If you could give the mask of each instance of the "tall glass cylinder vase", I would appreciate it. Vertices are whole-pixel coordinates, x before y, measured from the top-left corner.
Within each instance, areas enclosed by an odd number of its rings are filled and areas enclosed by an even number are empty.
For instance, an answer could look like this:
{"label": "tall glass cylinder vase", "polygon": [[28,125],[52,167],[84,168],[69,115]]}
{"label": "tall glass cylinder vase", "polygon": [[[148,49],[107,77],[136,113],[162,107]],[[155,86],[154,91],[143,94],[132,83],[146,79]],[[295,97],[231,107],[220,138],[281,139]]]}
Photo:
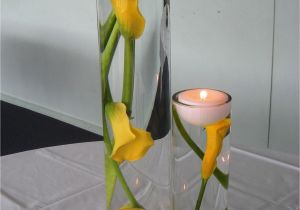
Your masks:
{"label": "tall glass cylinder vase", "polygon": [[98,26],[99,38],[102,103],[103,132],[105,147],[105,166],[106,210],[129,209],[149,209],[162,210],[171,209],[172,199],[170,188],[170,161],[171,141],[170,127],[171,121],[170,110],[170,39],[169,0],[97,0]]}
{"label": "tall glass cylinder vase", "polygon": [[[230,130],[231,118],[230,120],[231,96],[221,91],[209,90],[208,94],[204,94],[209,99],[209,94],[219,93],[224,96],[224,100],[214,103],[212,99],[202,103],[201,94],[192,95],[192,98],[188,99],[183,95],[184,90],[173,95],[173,123],[172,130],[173,138],[172,142],[173,154],[173,175],[172,177],[174,201],[174,210],[200,210],[223,210],[227,209],[227,196],[230,152]],[[198,89],[186,90],[196,93]]]}

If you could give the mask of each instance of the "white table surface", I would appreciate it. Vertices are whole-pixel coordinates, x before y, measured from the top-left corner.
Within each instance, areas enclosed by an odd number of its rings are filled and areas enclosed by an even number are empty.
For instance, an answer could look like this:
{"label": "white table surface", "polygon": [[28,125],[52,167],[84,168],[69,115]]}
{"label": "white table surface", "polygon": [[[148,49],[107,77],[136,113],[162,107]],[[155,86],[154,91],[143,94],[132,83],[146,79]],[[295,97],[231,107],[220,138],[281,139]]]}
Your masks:
{"label": "white table surface", "polygon": [[[91,142],[85,143],[75,144],[46,148],[18,153],[1,157],[1,176],[1,210],[35,210],[39,209],[46,210],[104,210],[105,201],[104,193],[103,142]],[[287,166],[279,165],[267,159],[260,159],[252,155],[243,154],[238,151],[233,151],[231,157],[230,173],[229,206],[229,210],[267,210],[271,209],[284,210],[294,210],[299,209],[299,178],[298,180],[299,171],[294,168]]]}

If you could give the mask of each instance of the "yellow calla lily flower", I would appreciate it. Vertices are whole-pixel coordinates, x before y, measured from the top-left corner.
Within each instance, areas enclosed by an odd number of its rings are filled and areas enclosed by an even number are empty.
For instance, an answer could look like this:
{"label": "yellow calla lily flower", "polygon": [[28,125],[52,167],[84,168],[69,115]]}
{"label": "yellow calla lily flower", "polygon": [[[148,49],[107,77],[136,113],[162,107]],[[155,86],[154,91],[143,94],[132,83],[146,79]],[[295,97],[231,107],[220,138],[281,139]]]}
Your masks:
{"label": "yellow calla lily flower", "polygon": [[113,9],[120,27],[120,30],[123,36],[127,38],[132,38],[136,39],[140,37],[142,34],[144,30],[145,24],[145,20],[140,11],[138,7],[138,0],[111,0]]}
{"label": "yellow calla lily flower", "polygon": [[129,119],[126,113],[126,106],[122,103],[110,103],[105,106],[107,116],[111,124],[112,129],[114,137],[114,145],[112,153],[111,158],[121,164],[124,160],[131,161],[135,161],[140,159],[146,154],[148,150],[154,143],[150,133],[142,129],[132,127],[130,123]]}
{"label": "yellow calla lily flower", "polygon": [[227,134],[231,124],[231,119],[227,118],[225,119],[220,121],[214,124],[206,126],[207,137],[207,141],[206,148],[202,164],[202,178],[206,180],[211,176],[216,166],[216,161],[217,157],[221,151],[222,147],[222,143],[225,136]]}

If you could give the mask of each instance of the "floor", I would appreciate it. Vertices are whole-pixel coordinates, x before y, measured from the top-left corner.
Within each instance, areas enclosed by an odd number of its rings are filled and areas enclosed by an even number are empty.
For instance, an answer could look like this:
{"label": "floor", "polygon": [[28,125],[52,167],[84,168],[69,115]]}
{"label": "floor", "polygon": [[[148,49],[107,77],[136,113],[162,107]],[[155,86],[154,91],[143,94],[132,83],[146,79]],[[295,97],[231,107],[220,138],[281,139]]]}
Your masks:
{"label": "floor", "polygon": [[12,104],[2,101],[1,102],[1,155],[6,155],[29,150],[59,145],[92,141],[101,141],[102,137],[93,133],[74,126],[55,119],[38,113]]}

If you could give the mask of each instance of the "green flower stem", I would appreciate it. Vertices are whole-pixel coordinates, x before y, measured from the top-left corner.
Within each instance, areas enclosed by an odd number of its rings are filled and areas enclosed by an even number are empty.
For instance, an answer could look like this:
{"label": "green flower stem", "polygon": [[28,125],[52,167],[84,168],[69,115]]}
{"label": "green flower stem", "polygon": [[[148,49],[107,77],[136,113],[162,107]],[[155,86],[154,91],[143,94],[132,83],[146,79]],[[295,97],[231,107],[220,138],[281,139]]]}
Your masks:
{"label": "green flower stem", "polygon": [[[101,58],[101,74],[102,94],[103,104],[102,104],[103,126],[103,131],[104,141],[106,149],[107,154],[111,154],[112,150],[112,146],[109,135],[105,115],[105,105],[113,100],[112,99],[112,98],[109,86],[108,79],[108,75],[113,56],[120,36],[119,27],[117,22],[115,22],[113,29],[110,35],[104,51],[103,52]],[[111,161],[112,164],[116,174],[121,184],[123,189],[127,196],[131,205],[137,207],[141,207],[136,200],[133,194],[128,186],[126,181],[120,169],[118,164],[114,161]]]}
{"label": "green flower stem", "polygon": [[[116,174],[124,191],[126,194],[131,205],[135,207],[141,207],[135,198],[135,197],[131,191],[123,175],[117,162],[113,160],[111,162],[114,168]],[[107,153],[110,154],[112,153],[112,146],[109,135],[108,131],[107,124],[105,117],[105,115],[102,116],[104,116],[103,123],[103,134],[106,147]],[[108,99],[108,103],[110,102]]]}
{"label": "green flower stem", "polygon": [[201,206],[203,198],[207,183],[208,180],[202,179],[201,187],[198,197],[196,205],[195,210],[199,210]]}
{"label": "green flower stem", "polygon": [[219,168],[216,168],[213,173],[214,175],[221,184],[225,189],[228,189],[229,182],[229,178],[228,174],[224,174]]}
{"label": "green flower stem", "polygon": [[114,167],[121,185],[122,185],[122,187],[126,194],[132,207],[141,208],[142,206],[138,203],[130,189],[120,169],[118,164],[114,161],[113,163],[113,167]]}
{"label": "green flower stem", "polygon": [[[120,34],[119,30],[119,26],[117,22],[115,22],[114,26],[107,43],[105,49],[102,53],[101,58],[101,73],[102,95],[102,99],[104,99],[107,97],[111,99],[112,98],[111,95],[110,90],[108,87],[108,75],[112,60],[114,54],[119,40]],[[105,105],[106,104],[103,104],[103,108]]]}
{"label": "green flower stem", "polygon": [[114,12],[112,11],[109,15],[107,19],[104,24],[99,26],[100,28],[100,49],[102,53],[106,47],[106,45],[110,37],[112,31],[116,22],[116,18]]}
{"label": "green flower stem", "polygon": [[[104,35],[109,37],[104,50],[100,48],[101,52],[101,80],[102,102],[103,130],[104,142],[106,150],[105,155],[105,175],[106,187],[105,185],[106,191],[106,210],[109,210],[111,205],[113,193],[115,188],[116,181],[117,175],[113,166],[113,160],[110,159],[108,151],[112,150],[111,142],[110,142],[105,115],[105,106],[108,102],[112,101],[112,98],[108,81],[108,75],[110,67],[116,47],[118,43],[120,35],[119,29],[117,23],[115,23],[112,31],[108,32]],[[100,38],[101,42],[102,40],[101,36]],[[101,34],[101,31],[103,28],[100,31]]]}
{"label": "green flower stem", "polygon": [[[186,142],[201,160],[203,160],[204,154],[204,153],[195,143],[189,135],[182,124],[175,107],[173,105],[172,107],[173,117],[176,125],[183,138]],[[228,189],[228,185],[229,177],[228,175],[223,173],[217,166],[213,173],[216,178],[221,184],[225,189]]]}
{"label": "green flower stem", "polygon": [[134,75],[135,55],[135,40],[131,38],[126,38],[124,37],[125,42],[124,59],[124,68],[123,85],[122,102],[126,105],[127,111],[128,116],[130,117],[132,112],[133,91],[134,87]]}
{"label": "green flower stem", "polygon": [[109,86],[108,79],[108,75],[110,67],[116,47],[118,43],[120,35],[118,22],[117,24],[117,21],[114,25],[112,32],[109,35],[109,39],[105,48],[101,55],[101,80],[102,100],[103,102],[102,106],[103,126],[103,131],[104,141],[106,146],[107,152],[111,153],[112,150],[111,143],[110,143],[107,129],[107,125],[105,117],[105,106],[107,103],[112,101],[112,98]]}
{"label": "green flower stem", "polygon": [[[116,161],[112,161],[113,166],[119,180],[122,187],[128,198],[131,205],[135,207],[140,208],[141,206],[137,201],[135,198],[135,197],[131,191],[121,171],[117,162]],[[112,146],[110,141],[109,138],[108,131],[106,123],[106,119],[105,119],[103,124],[105,125],[103,127],[104,139],[108,140],[107,141],[107,147],[106,147],[108,154],[111,154],[112,150]]]}

